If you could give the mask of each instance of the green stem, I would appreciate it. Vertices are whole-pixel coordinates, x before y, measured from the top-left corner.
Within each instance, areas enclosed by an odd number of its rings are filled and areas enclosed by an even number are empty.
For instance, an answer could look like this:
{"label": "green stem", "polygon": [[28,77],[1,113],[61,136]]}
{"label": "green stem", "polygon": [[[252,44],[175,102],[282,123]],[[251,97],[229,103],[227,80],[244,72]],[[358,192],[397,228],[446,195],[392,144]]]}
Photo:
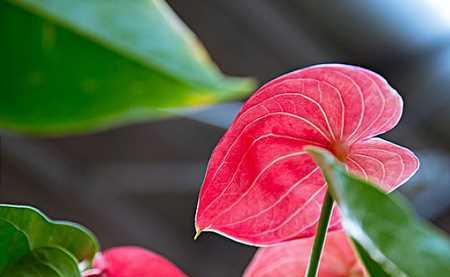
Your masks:
{"label": "green stem", "polygon": [[327,189],[324,199],[322,207],[318,226],[317,227],[316,233],[312,250],[306,275],[306,277],[316,277],[317,273],[324,244],[326,236],[332,210],[333,204],[333,200],[330,194]]}

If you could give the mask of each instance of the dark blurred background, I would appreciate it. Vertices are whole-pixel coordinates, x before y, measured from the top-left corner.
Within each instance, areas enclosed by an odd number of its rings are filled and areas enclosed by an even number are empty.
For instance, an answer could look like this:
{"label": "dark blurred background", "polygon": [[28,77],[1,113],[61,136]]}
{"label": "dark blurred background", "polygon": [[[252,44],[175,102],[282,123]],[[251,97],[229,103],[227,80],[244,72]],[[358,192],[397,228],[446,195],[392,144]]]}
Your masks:
{"label": "dark blurred background", "polygon": [[[399,126],[383,137],[413,149],[421,159],[420,172],[399,191],[410,199],[419,214],[450,233],[450,2],[445,0],[393,0],[295,1],[259,0],[236,1],[218,0],[170,0],[169,3],[183,20],[194,30],[223,71],[233,75],[254,76],[262,83],[283,73],[312,64],[335,62],[360,65],[380,73],[398,90],[405,100],[404,116]],[[1,173],[0,202],[28,204],[38,207],[53,218],[69,219],[85,225],[96,233],[104,249],[116,245],[135,244],[155,250],[172,260],[191,276],[240,276],[255,250],[214,234],[205,233],[195,243],[192,239],[194,233],[193,220],[198,193],[210,153],[239,108],[240,103],[229,103],[189,113],[185,116],[163,121],[138,124],[95,134],[60,138],[24,138],[4,134],[1,141]]]}

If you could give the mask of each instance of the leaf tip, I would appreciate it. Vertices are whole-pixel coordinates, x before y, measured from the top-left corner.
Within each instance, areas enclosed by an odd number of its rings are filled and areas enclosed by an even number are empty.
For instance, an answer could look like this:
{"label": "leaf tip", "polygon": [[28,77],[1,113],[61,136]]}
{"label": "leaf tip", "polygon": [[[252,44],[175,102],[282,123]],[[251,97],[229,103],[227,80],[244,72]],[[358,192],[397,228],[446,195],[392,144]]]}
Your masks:
{"label": "leaf tip", "polygon": [[307,145],[303,147],[303,150],[309,153],[309,154],[313,154],[320,153],[322,148],[315,146],[311,145]]}
{"label": "leaf tip", "polygon": [[323,160],[324,161],[328,163],[333,163],[334,161],[334,157],[328,150],[315,146],[308,145],[303,148],[313,159],[318,165],[323,164]]}

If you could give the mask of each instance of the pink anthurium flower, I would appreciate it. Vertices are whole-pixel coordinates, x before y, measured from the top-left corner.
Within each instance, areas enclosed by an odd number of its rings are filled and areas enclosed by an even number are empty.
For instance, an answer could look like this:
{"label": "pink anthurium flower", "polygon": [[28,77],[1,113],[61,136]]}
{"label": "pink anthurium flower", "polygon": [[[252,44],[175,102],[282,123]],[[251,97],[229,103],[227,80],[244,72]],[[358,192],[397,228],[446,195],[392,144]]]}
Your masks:
{"label": "pink anthurium flower", "polygon": [[[247,268],[243,276],[246,277],[303,277],[307,269],[310,254],[313,244],[314,238],[307,238],[283,243],[277,246],[260,248]],[[343,231],[338,231],[329,234],[327,237],[318,273],[318,277],[363,277],[368,276],[366,272],[347,237]]]}
{"label": "pink anthurium flower", "polygon": [[[195,223],[198,235],[201,231],[213,231],[250,245],[267,246],[285,241],[313,236],[317,225],[326,185],[319,169],[303,149],[307,144],[327,148],[353,172],[378,184],[384,191],[391,191],[409,179],[418,168],[418,160],[410,150],[379,138],[374,137],[391,129],[398,123],[402,112],[402,99],[394,89],[380,76],[366,69],[348,65],[330,64],[310,67],[289,73],[273,80],[263,86],[246,102],[234,121],[215,149],[210,159],[198,203]],[[329,230],[341,229],[336,208],[330,223]]]}
{"label": "pink anthurium flower", "polygon": [[157,276],[164,277],[188,277],[182,271],[166,259],[157,254],[139,247],[127,246],[125,247],[119,247],[110,249],[95,257],[92,269],[83,274],[84,277],[153,277]]}

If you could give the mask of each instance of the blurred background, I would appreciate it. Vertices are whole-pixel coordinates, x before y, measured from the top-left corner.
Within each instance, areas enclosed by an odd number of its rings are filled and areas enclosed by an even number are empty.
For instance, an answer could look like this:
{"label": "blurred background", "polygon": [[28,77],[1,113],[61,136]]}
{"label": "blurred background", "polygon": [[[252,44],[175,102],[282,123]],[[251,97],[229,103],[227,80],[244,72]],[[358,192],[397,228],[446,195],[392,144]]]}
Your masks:
{"label": "blurred background", "polygon": [[[445,0],[353,0],[331,1],[257,0],[237,1],[215,0],[169,0],[169,4],[198,36],[222,71],[231,75],[255,77],[261,84],[283,73],[312,64],[335,62],[359,65],[381,73],[405,100],[404,114],[400,125],[383,137],[415,150],[421,161],[421,168],[414,178],[399,190],[412,202],[418,214],[450,233],[450,2]],[[172,260],[191,276],[240,276],[256,250],[211,233],[203,234],[197,242],[192,239],[194,232],[193,221],[198,193],[210,153],[240,107],[240,102],[230,102],[199,110],[189,111],[183,116],[164,120],[137,124],[87,135],[76,135],[60,138],[33,138],[3,133],[1,141],[1,175],[0,202],[32,205],[38,207],[51,217],[71,220],[85,225],[96,234],[104,248],[117,245],[136,244],[155,250]]]}

